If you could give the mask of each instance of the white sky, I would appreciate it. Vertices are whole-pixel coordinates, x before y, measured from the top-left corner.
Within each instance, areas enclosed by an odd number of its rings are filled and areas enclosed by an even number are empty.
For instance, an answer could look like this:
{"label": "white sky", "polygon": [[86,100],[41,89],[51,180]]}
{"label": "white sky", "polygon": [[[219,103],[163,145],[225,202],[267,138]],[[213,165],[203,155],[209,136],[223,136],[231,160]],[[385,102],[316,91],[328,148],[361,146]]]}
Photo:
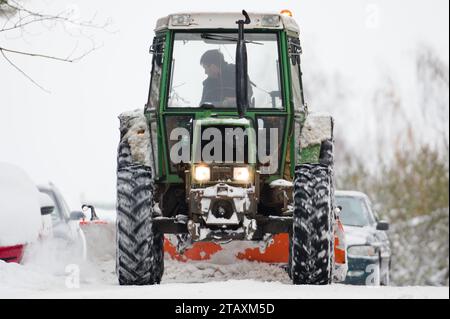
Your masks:
{"label": "white sky", "polygon": [[[355,114],[349,119],[352,129],[346,137],[357,144],[364,134],[365,117],[369,116],[361,105],[366,101],[372,89],[387,72],[405,88],[407,94],[408,82],[414,74],[414,53],[420,43],[430,45],[448,65],[449,47],[449,2],[445,0],[370,0],[323,0],[279,1],[271,0],[231,1],[108,1],[28,0],[30,4],[56,11],[71,7],[82,17],[88,19],[97,12],[96,20],[101,22],[110,17],[114,23],[109,29],[117,32],[95,32],[95,39],[102,47],[75,64],[50,62],[34,58],[9,56],[52,94],[46,93],[34,86],[0,57],[0,160],[16,164],[26,170],[36,182],[53,181],[66,196],[72,209],[77,209],[82,191],[89,198],[114,201],[115,192],[116,147],[118,142],[118,114],[124,110],[142,108],[147,98],[151,57],[148,52],[157,18],[173,12],[188,11],[265,11],[277,12],[286,8],[292,11],[302,30],[303,55],[303,71],[319,69],[330,75],[340,73],[351,85],[354,98],[348,108]],[[26,35],[25,40],[17,35],[0,36],[0,46],[64,56],[71,52],[77,40],[81,40],[79,51],[89,47],[82,38],[71,37],[57,29],[47,33],[40,28],[29,30],[35,35]],[[349,129],[349,125],[338,120],[336,129]]]}

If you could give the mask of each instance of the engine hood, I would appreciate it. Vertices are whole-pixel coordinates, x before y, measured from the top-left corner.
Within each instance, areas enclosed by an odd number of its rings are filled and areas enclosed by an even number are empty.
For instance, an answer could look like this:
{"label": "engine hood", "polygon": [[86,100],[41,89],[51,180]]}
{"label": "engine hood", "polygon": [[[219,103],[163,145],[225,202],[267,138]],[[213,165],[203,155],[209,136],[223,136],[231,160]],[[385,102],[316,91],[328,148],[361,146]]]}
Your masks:
{"label": "engine hood", "polygon": [[227,161],[225,145],[231,146],[227,149],[235,149],[233,142],[236,135],[242,141],[246,140],[245,154],[247,163],[252,164],[256,164],[256,133],[251,120],[245,118],[225,117],[206,117],[206,118],[195,120],[193,129],[192,156],[192,163],[199,163],[204,161],[205,148],[207,155],[211,154],[211,149],[214,149],[214,155],[216,154],[215,149],[222,150],[219,154],[217,158],[208,158],[209,162],[222,163]]}

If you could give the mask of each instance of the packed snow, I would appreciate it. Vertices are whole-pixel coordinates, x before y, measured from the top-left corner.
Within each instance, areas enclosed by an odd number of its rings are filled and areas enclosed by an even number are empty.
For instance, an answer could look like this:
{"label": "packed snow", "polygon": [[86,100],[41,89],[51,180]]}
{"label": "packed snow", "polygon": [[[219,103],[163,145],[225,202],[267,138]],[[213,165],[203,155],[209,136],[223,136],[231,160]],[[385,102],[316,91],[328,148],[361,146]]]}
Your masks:
{"label": "packed snow", "polygon": [[26,251],[22,265],[0,262],[0,298],[198,298],[202,299],[221,298],[293,298],[297,299],[322,298],[449,298],[448,287],[370,287],[335,284],[328,286],[295,286],[290,284],[289,278],[282,266],[237,260],[232,255],[239,248],[237,243],[231,243],[228,249],[215,255],[210,261],[180,262],[172,260],[166,255],[165,262],[165,272],[161,285],[153,286],[119,286],[115,275],[114,240],[102,241],[104,248],[103,254],[95,256],[91,254],[89,260],[82,260],[64,252],[62,246],[52,241],[33,245]]}
{"label": "packed snow", "polygon": [[37,188],[33,182],[24,171],[14,165],[0,162],[0,210],[1,214],[0,227],[0,247],[5,246],[10,246],[32,242],[36,241],[42,226],[40,210],[39,193]]}
{"label": "packed snow", "polygon": [[130,147],[132,157],[134,162],[139,163],[150,166],[152,165],[153,160],[151,157],[152,152],[150,150],[150,134],[145,115],[142,110],[136,109],[136,110],[124,112],[119,115],[121,126],[121,130],[124,130],[126,127],[126,133],[122,139],[127,141]]}
{"label": "packed snow", "polygon": [[96,265],[89,264],[80,267],[80,277],[79,284],[71,276],[78,273],[77,265],[69,264],[55,272],[40,269],[35,265],[23,265],[0,263],[0,298],[188,298],[212,299],[217,298],[283,298],[290,299],[335,298],[449,298],[448,287],[378,287],[352,286],[337,284],[329,286],[294,286],[290,284],[284,271],[277,266],[241,261],[231,265],[224,265],[200,262],[182,263],[166,259],[165,276],[160,286],[119,286],[116,280],[113,261],[104,262]]}

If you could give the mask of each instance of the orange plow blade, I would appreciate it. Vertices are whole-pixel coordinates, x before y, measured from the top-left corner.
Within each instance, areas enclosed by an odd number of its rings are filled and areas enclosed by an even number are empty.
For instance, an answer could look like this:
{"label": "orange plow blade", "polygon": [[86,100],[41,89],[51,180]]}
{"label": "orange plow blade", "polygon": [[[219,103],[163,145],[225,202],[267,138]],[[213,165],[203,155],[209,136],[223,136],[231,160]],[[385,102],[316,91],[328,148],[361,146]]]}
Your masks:
{"label": "orange plow blade", "polygon": [[[266,248],[264,252],[260,252],[260,249],[254,247],[254,243],[250,243],[245,241],[240,242],[242,245],[242,249],[234,255],[235,257],[240,260],[256,261],[270,263],[287,263],[289,256],[289,238],[288,234],[278,234],[273,237],[273,243]],[[195,242],[192,247],[188,249],[182,254],[177,253],[175,246],[166,238],[164,244],[165,252],[169,254],[172,259],[185,262],[191,260],[200,261],[209,260],[217,253],[227,249],[227,245],[222,245],[211,242]]]}
{"label": "orange plow blade", "polygon": [[346,254],[346,246],[344,229],[340,219],[337,219],[337,229],[335,235],[335,243],[334,247],[335,259],[335,263],[338,264],[346,264],[347,257]]}
{"label": "orange plow blade", "polygon": [[[273,236],[273,242],[263,252],[251,242],[242,241],[240,242],[241,248],[238,252],[235,252],[235,257],[240,260],[244,260],[271,263],[288,263],[289,255],[289,235],[286,233]],[[222,245],[212,242],[195,242],[191,248],[185,250],[183,254],[178,253],[175,246],[165,237],[164,247],[166,253],[170,255],[172,259],[184,262],[192,260],[197,261],[204,261],[209,260],[216,254],[227,250],[228,249],[226,244]],[[345,245],[343,245],[343,230],[342,225],[339,220],[339,232],[335,236],[334,254],[336,263],[341,264],[346,264],[346,256]]]}

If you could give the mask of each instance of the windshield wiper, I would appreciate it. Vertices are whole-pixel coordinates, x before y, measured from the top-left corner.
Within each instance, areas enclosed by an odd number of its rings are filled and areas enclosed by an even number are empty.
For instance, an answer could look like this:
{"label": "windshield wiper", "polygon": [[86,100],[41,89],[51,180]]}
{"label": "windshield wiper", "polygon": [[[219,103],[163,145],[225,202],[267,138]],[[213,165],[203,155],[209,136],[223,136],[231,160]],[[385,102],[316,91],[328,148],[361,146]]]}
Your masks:
{"label": "windshield wiper", "polygon": [[[237,38],[229,36],[214,34],[206,33],[202,33],[201,36],[202,39],[217,41],[222,41],[237,42],[238,40]],[[245,43],[257,44],[258,45],[263,45],[263,43],[245,40]]]}

